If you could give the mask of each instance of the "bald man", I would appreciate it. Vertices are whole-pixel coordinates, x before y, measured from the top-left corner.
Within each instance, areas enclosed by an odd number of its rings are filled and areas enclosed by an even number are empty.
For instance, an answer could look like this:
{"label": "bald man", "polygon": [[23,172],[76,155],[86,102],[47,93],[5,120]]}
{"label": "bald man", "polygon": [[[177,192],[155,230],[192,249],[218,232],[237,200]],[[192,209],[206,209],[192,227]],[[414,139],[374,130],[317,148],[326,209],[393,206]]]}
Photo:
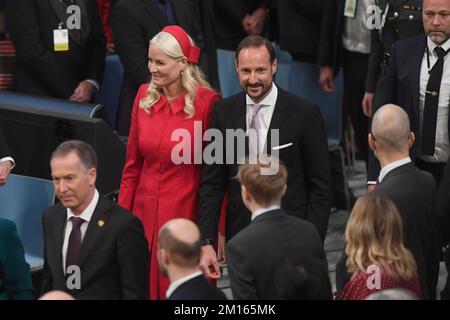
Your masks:
{"label": "bald man", "polygon": [[198,266],[199,265],[200,243],[200,233],[198,228],[194,223],[189,220],[180,218],[168,221],[160,230],[158,236],[158,260],[161,272],[165,275],[169,277],[171,283],[167,291],[166,296],[168,300],[226,300],[225,296],[219,289],[212,287],[204,277]]}
{"label": "bald man", "polygon": [[414,143],[415,137],[411,130],[408,115],[401,107],[392,104],[388,104],[381,107],[375,114],[372,121],[372,132],[369,136],[369,145],[381,164],[381,169],[377,186],[372,192],[373,194],[387,197],[395,203],[402,217],[404,233],[404,244],[412,253],[416,260],[423,298],[428,299],[435,299],[436,295],[435,290],[439,271],[438,248],[436,241],[435,202],[436,190],[436,182],[430,173],[418,169],[412,162],[409,156],[409,150]]}

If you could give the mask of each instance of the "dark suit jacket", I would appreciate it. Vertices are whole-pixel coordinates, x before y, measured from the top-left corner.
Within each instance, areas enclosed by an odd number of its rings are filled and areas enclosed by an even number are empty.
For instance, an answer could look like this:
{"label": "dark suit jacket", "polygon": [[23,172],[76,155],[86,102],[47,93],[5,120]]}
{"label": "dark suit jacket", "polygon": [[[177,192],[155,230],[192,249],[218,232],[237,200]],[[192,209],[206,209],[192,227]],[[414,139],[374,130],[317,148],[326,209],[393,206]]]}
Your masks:
{"label": "dark suit jacket", "polygon": [[[83,8],[81,19],[81,39],[76,37],[76,32],[69,30],[69,51],[54,52],[53,31],[58,28],[59,23],[63,22],[65,28],[68,15],[64,13],[59,0],[23,0],[21,1],[6,1],[5,6],[5,14],[7,26],[17,52],[16,73],[16,87],[18,92],[68,99],[81,81],[89,79],[96,80],[101,85],[104,71],[106,42],[103,33],[96,1],[84,0],[76,0],[76,4]],[[83,12],[87,14],[88,24],[84,24],[86,18]]]}
{"label": "dark suit jacket", "polygon": [[[434,178],[428,173],[420,170],[411,163],[399,167],[389,172],[382,181],[375,189],[372,194],[386,197],[393,201],[400,213],[403,222],[404,238],[405,247],[411,251],[416,261],[422,292],[423,299],[435,299],[435,288],[437,284],[439,269],[438,247],[436,239],[437,230],[436,225],[435,201],[436,195],[436,186]],[[347,280],[339,280],[339,287],[343,287]],[[337,272],[337,277],[342,276],[343,269],[339,268],[340,272]],[[341,268],[345,263],[345,258],[341,263]]]}
{"label": "dark suit jacket", "polygon": [[0,127],[0,159],[5,157],[10,156],[10,153],[8,145],[4,136]]}
{"label": "dark suit jacket", "polygon": [[180,285],[170,296],[167,300],[226,300],[224,293],[218,289],[213,287],[204,277],[202,274]]}
{"label": "dark suit jacket", "polygon": [[[59,203],[48,209],[44,212],[43,222],[44,228],[44,268],[42,278],[42,293],[54,290],[62,290],[68,292],[77,299],[146,299],[148,294],[148,273],[149,249],[142,224],[139,219],[126,210],[114,204],[101,196],[96,207],[83,240],[80,253],[81,289],[68,290],[62,263],[62,250],[67,213],[67,209]],[[102,227],[98,222],[102,220],[104,223]]]}
{"label": "dark suit jacket", "polygon": [[333,67],[334,74],[336,76],[342,64],[342,37],[344,25],[344,19],[343,14],[344,10],[345,0],[326,0],[326,5],[324,10],[321,33],[319,49],[318,62],[319,66],[329,66]]}
{"label": "dark suit jacket", "polygon": [[[287,192],[282,201],[282,206],[288,213],[310,221],[316,226],[323,241],[326,233],[331,203],[331,184],[328,148],[324,124],[319,109],[303,99],[278,88],[278,95],[269,130],[279,129],[279,146],[292,143],[289,147],[279,150],[279,159],[284,162],[288,170],[288,185]],[[215,238],[222,200],[227,189],[229,202],[226,218],[226,236],[228,240],[250,223],[250,213],[242,202],[239,182],[232,178],[237,174],[238,164],[237,153],[234,149],[233,164],[217,164],[205,165],[199,193],[199,225],[203,238]],[[227,156],[226,143],[233,145],[231,141],[226,141],[226,129],[239,129],[246,130],[246,94],[243,92],[218,102],[215,106],[210,127],[220,130],[224,138],[223,149],[224,160]],[[267,139],[267,145],[271,149],[277,145],[271,143],[270,133]]]}
{"label": "dark suit jacket", "polygon": [[442,176],[440,184],[438,188],[437,199],[437,208],[438,234],[438,242],[440,246],[444,246],[448,244],[450,240],[450,161],[448,161]]}
{"label": "dark suit jacket", "polygon": [[321,34],[322,17],[326,5],[326,1],[308,0],[280,0],[276,2],[279,31],[278,34],[278,40],[281,48],[291,53],[295,60],[316,63],[319,49],[319,42]]}
{"label": "dark suit jacket", "polygon": [[[131,122],[131,112],[134,100],[140,85],[150,81],[150,74],[148,68],[148,55],[149,41],[167,25],[168,21],[159,7],[155,4],[153,0],[121,0],[112,8],[111,15],[111,26],[113,30],[113,36],[116,50],[124,67],[124,75],[120,99],[117,123],[119,132],[128,135]],[[194,12],[190,2],[185,0],[170,0],[177,23],[188,32],[189,35],[195,39],[198,34],[196,28]]]}
{"label": "dark suit jacket", "polygon": [[[383,89],[380,95],[381,103],[378,107],[387,103],[393,103],[398,105],[406,111],[409,117],[411,129],[418,139],[421,135],[419,128],[419,91],[420,71],[422,60],[426,47],[426,35],[419,36],[398,41],[393,46],[391,50],[391,57],[388,69],[384,79]],[[378,161],[374,158],[369,162],[368,175],[368,180],[376,181],[379,174],[379,168]],[[411,157],[415,159],[415,154],[417,141],[411,150]],[[450,131],[450,119],[449,117],[448,127]]]}
{"label": "dark suit jacket", "polygon": [[227,256],[230,281],[234,299],[279,299],[277,288],[274,277],[278,268],[307,255],[326,263],[321,241],[317,232],[311,223],[295,217],[289,216],[281,210],[274,210],[256,217],[248,227],[244,229],[227,243]]}
{"label": "dark suit jacket", "polygon": [[23,246],[17,232],[16,226],[12,221],[0,218],[0,300],[4,300],[8,299],[13,300],[29,300],[33,299],[33,294],[34,290],[32,284],[29,266],[25,260],[25,254]]}

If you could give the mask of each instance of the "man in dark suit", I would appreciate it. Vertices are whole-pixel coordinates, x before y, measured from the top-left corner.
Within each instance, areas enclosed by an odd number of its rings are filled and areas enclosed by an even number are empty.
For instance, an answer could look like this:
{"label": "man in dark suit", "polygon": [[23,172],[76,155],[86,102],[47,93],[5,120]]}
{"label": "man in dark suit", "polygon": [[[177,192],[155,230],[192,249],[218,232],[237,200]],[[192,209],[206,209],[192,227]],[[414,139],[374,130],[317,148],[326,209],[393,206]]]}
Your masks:
{"label": "man in dark suit", "polygon": [[[215,237],[222,200],[227,190],[229,201],[226,219],[226,235],[227,241],[250,223],[250,216],[240,197],[240,187],[237,181],[231,178],[236,175],[238,166],[245,155],[277,154],[289,170],[288,190],[282,201],[282,206],[287,213],[307,220],[313,223],[317,229],[323,242],[327,229],[331,200],[331,184],[329,159],[326,135],[323,121],[319,109],[305,100],[282,90],[272,82],[277,66],[274,49],[269,41],[259,36],[248,36],[241,42],[236,51],[236,69],[239,76],[241,85],[245,91],[217,103],[214,108],[210,127],[219,130],[224,140],[219,153],[226,159],[226,163],[218,161],[205,165],[199,193],[199,224],[202,235],[202,251],[201,266],[206,275],[216,278],[220,273],[212,243]],[[238,148],[235,147],[235,137],[229,135],[231,129],[238,137]],[[240,143],[245,144],[245,150],[239,149]],[[251,139],[245,138],[246,129]],[[253,140],[251,132],[256,132]]]}
{"label": "man in dark suit", "polygon": [[[423,24],[426,34],[398,41],[392,47],[390,60],[380,95],[380,104],[393,103],[403,107],[409,117],[412,130],[418,140],[411,150],[411,155],[416,164],[420,169],[431,172],[438,186],[443,171],[450,154],[450,143],[448,134],[450,127],[448,115],[448,107],[450,103],[450,74],[450,65],[447,53],[450,48],[450,21],[446,16],[442,16],[441,12],[450,12],[450,0],[425,0],[423,4]],[[375,159],[369,162],[368,175],[368,183],[375,183],[379,173],[379,165]],[[442,58],[438,57],[442,51]]]}
{"label": "man in dark suit", "polygon": [[346,5],[351,2],[343,0],[328,0],[325,8],[322,26],[318,61],[320,68],[320,76],[319,81],[323,90],[329,94],[335,91],[334,78],[342,67],[344,82],[342,108],[342,123],[346,123],[349,116],[355,131],[355,142],[358,150],[357,157],[366,161],[368,153],[367,139],[368,125],[368,119],[363,113],[361,103],[365,90],[365,83],[371,46],[371,36],[370,30],[366,25],[368,15],[367,10],[372,1],[368,0],[357,1],[353,12],[348,12]]}
{"label": "man in dark suit", "polygon": [[[280,291],[274,278],[281,266],[296,263],[301,257],[310,257],[318,260],[326,266],[325,256],[317,229],[309,222],[299,218],[287,215],[280,207],[282,198],[286,191],[288,174],[286,167],[275,158],[271,158],[271,162],[276,162],[277,172],[271,175],[264,174],[264,170],[274,163],[265,164],[261,163],[240,165],[237,177],[241,186],[242,200],[250,212],[252,222],[227,243],[227,257],[231,288],[235,299],[281,299]],[[328,299],[332,298],[327,269],[326,267],[325,276],[327,280],[328,294]],[[318,299],[323,297],[322,293],[311,299]]]}
{"label": "man in dark suit", "polygon": [[[105,53],[106,43],[103,33],[96,1],[80,0],[24,0],[20,1],[6,1],[5,8],[7,28],[10,33],[17,52],[16,79],[16,90],[23,93],[68,99],[78,102],[89,102],[95,90],[98,90],[102,82],[105,62]],[[76,9],[72,12],[73,8],[79,8],[80,15]]]}
{"label": "man in dark suit", "polygon": [[387,197],[394,202],[402,218],[404,234],[404,244],[412,253],[416,262],[421,285],[422,295],[425,299],[436,299],[436,294],[435,290],[439,272],[438,246],[436,240],[436,219],[435,208],[436,184],[432,176],[427,172],[419,170],[412,162],[409,156],[409,150],[415,139],[415,135],[410,130],[408,115],[403,109],[395,105],[385,105],[374,114],[372,125],[372,132],[369,136],[369,145],[379,160],[382,167],[379,177],[377,186],[372,192],[373,194]]}
{"label": "man in dark suit", "polygon": [[142,224],[139,219],[126,210],[119,207],[100,195],[95,187],[97,162],[94,150],[84,142],[73,140],[62,143],[53,153],[50,163],[52,176],[57,197],[61,202],[46,210],[43,217],[44,231],[44,266],[42,278],[42,293],[54,290],[66,291],[77,299],[146,299],[148,292],[148,271],[149,249]]}
{"label": "man in dark suit", "polygon": [[196,40],[198,33],[194,10],[190,1],[182,0],[172,0],[168,1],[152,0],[122,0],[115,5],[112,9],[111,16],[111,24],[116,50],[124,67],[124,75],[121,94],[119,104],[117,123],[119,134],[128,135],[131,123],[131,112],[134,100],[140,85],[150,81],[150,74],[148,68],[148,55],[149,41],[167,25],[179,25],[188,32],[188,34]]}
{"label": "man in dark suit", "polygon": [[0,130],[0,186],[3,186],[7,181],[11,171],[14,166],[14,161],[12,157],[10,156],[10,152],[6,141],[2,132],[1,127]]}
{"label": "man in dark suit", "polygon": [[170,279],[171,283],[166,294],[168,300],[226,300],[225,295],[218,289],[211,286],[203,275],[198,266],[199,262],[200,246],[200,233],[198,228],[192,221],[185,219],[172,219],[165,224],[160,230],[158,236],[158,260],[161,272]]}

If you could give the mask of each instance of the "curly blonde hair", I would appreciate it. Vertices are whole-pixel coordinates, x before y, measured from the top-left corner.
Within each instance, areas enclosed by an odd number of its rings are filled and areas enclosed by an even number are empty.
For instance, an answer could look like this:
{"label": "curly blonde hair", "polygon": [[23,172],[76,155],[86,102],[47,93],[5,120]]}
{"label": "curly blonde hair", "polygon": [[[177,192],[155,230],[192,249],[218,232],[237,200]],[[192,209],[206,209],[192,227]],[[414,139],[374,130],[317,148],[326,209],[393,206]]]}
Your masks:
{"label": "curly blonde hair", "polygon": [[383,271],[390,276],[395,277],[399,276],[405,280],[409,280],[416,276],[417,272],[416,264],[413,256],[409,250],[404,247],[403,240],[403,230],[401,217],[396,207],[392,201],[387,198],[378,196],[368,195],[358,199],[351,213],[345,232],[346,243],[347,242],[345,251],[348,257],[346,262],[347,270],[355,276],[360,271],[365,272],[369,266],[374,265],[381,267]]}
{"label": "curly blonde hair", "polygon": [[[190,62],[188,62],[181,78],[181,82],[182,86],[186,92],[184,111],[188,119],[193,117],[195,114],[194,102],[196,91],[199,86],[212,89],[206,80],[203,73],[197,65]],[[161,32],[151,39],[150,44],[155,46],[162,50],[166,55],[175,60],[180,61],[185,58],[181,47],[178,42],[170,33],[165,32]],[[147,92],[147,96],[139,102],[139,107],[143,109],[148,113],[151,114],[151,109],[159,100],[162,92],[162,88],[158,87],[151,81]],[[192,44],[194,44],[193,40],[190,38]]]}

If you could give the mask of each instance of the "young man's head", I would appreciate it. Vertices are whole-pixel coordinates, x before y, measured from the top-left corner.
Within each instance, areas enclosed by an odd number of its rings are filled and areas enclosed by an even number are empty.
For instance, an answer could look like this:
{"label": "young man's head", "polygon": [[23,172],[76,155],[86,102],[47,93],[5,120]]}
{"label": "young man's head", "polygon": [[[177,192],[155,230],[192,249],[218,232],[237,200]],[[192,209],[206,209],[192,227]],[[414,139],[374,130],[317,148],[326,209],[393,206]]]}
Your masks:
{"label": "young man's head", "polygon": [[199,270],[198,268],[200,251],[200,233],[198,227],[190,220],[180,218],[168,221],[160,230],[158,236],[158,260],[161,272],[165,275],[169,277],[171,281]]}
{"label": "young man's head", "polygon": [[[243,201],[247,208],[252,212],[259,208],[266,208],[276,204],[281,205],[281,200],[287,189],[287,178],[288,174],[285,165],[275,158],[271,158],[269,162],[263,163],[259,161],[255,164],[244,164],[239,167],[237,177],[241,185],[241,193]],[[273,161],[277,161],[278,169],[273,175],[264,175],[264,168],[270,168]]]}
{"label": "young man's head", "polygon": [[97,160],[95,152],[90,145],[84,142],[76,140],[72,140],[61,143],[53,153],[50,160],[51,172],[56,194],[64,207],[69,208],[77,215],[82,213],[87,207],[93,199],[95,192],[95,185],[97,173]]}

